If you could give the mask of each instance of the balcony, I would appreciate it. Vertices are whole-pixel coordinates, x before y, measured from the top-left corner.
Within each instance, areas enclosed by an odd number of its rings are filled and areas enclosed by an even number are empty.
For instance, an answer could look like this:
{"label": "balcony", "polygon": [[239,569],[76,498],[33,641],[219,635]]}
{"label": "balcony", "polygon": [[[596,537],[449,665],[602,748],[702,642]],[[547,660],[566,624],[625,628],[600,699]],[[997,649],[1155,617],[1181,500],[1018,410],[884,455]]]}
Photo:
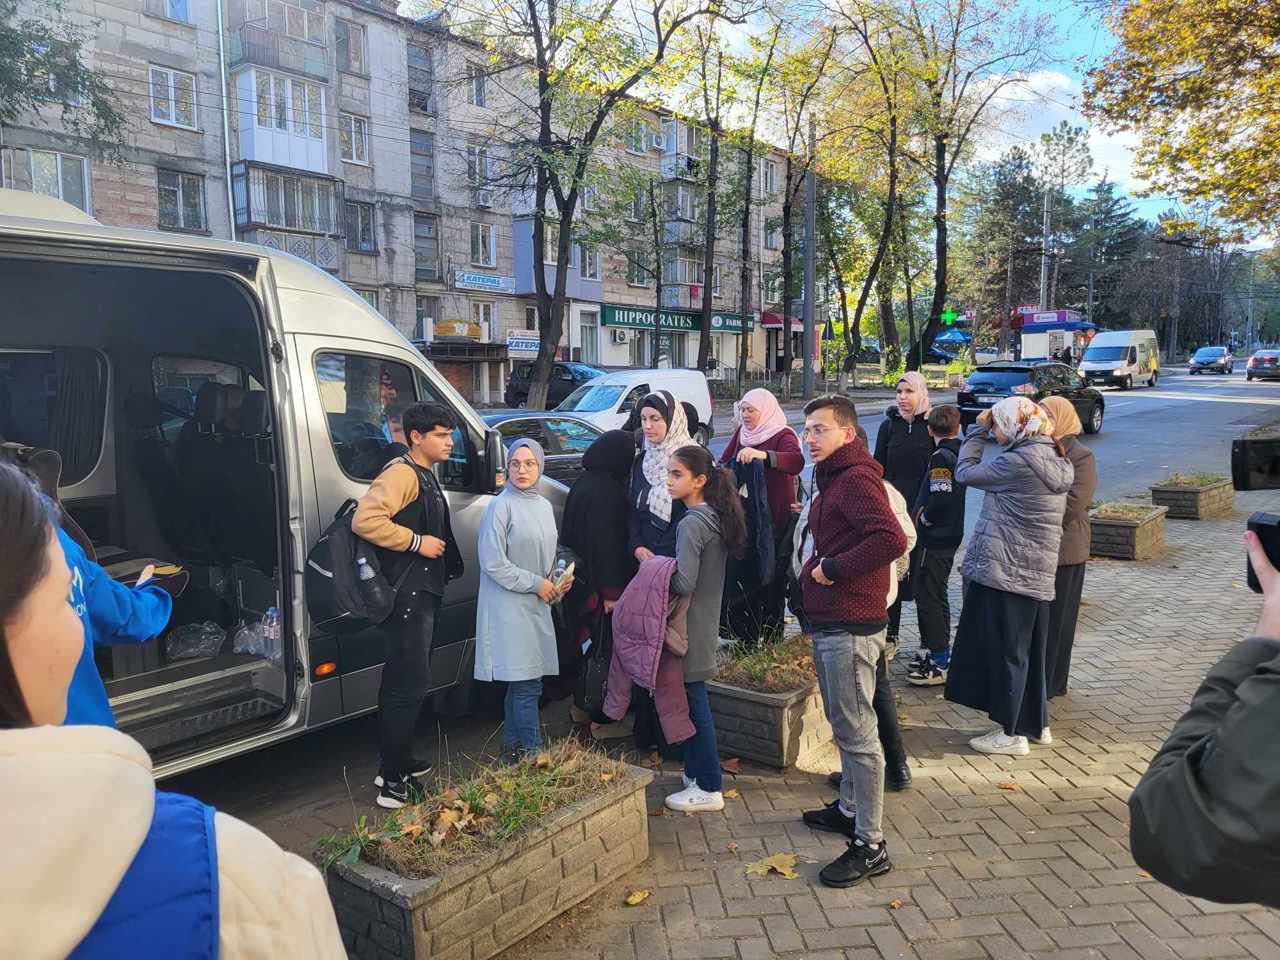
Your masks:
{"label": "balcony", "polygon": [[262,228],[339,238],[344,235],[343,222],[339,212],[344,208],[343,182],[334,179],[305,175],[288,169],[264,166],[240,161],[232,167],[232,182],[236,227],[241,231]]}
{"label": "balcony", "polygon": [[664,155],[661,162],[661,173],[663,178],[667,180],[700,180],[701,178],[699,158],[685,153],[673,153]]}
{"label": "balcony", "polygon": [[701,225],[690,220],[671,220],[664,223],[665,243],[672,245],[696,245],[701,246],[706,239]]}
{"label": "balcony", "polygon": [[265,21],[247,22],[230,31],[230,54],[232,68],[246,63],[288,71],[320,80],[328,80],[330,75],[326,47],[270,30]]}

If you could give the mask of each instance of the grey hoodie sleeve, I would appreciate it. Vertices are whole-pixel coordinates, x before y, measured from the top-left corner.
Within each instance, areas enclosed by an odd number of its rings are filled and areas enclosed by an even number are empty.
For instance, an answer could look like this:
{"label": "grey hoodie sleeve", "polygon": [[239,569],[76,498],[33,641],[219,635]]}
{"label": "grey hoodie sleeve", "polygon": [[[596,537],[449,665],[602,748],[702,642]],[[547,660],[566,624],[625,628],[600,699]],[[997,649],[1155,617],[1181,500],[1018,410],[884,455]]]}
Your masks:
{"label": "grey hoodie sleeve", "polygon": [[707,524],[698,521],[693,516],[681,521],[677,530],[676,558],[677,566],[670,582],[670,588],[673,593],[683,596],[692,596],[697,583],[704,551],[708,538],[714,535]]}

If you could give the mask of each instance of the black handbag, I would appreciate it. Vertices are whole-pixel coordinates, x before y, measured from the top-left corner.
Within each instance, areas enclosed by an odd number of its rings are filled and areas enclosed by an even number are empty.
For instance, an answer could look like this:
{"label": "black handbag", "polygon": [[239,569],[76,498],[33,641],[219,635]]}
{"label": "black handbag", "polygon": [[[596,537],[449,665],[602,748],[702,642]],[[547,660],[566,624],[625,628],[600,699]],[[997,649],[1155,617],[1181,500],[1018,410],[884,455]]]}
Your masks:
{"label": "black handbag", "polygon": [[575,692],[575,703],[586,712],[593,713],[603,705],[612,653],[612,616],[601,611],[592,630],[592,645],[579,672]]}

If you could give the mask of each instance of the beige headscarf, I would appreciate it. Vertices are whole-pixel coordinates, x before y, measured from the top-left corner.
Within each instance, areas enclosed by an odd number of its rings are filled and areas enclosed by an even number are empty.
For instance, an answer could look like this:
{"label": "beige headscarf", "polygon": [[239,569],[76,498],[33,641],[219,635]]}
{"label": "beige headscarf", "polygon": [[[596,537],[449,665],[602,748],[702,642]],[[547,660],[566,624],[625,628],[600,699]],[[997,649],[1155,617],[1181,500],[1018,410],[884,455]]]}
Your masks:
{"label": "beige headscarf", "polygon": [[898,380],[898,384],[905,382],[912,386],[916,395],[915,409],[905,414],[908,418],[913,419],[927,414],[930,408],[930,400],[927,382],[921,373],[915,371],[910,371],[903,374]]}
{"label": "beige headscarf", "polygon": [[1010,445],[1035,436],[1053,436],[1053,425],[1050,416],[1041,406],[1026,396],[1011,396],[1002,400],[992,408],[993,421]]}
{"label": "beige headscarf", "polygon": [[1040,405],[1046,409],[1052,421],[1053,429],[1052,435],[1056,439],[1061,440],[1082,434],[1083,428],[1082,424],[1074,405],[1065,398],[1058,396],[1051,396],[1042,401]]}

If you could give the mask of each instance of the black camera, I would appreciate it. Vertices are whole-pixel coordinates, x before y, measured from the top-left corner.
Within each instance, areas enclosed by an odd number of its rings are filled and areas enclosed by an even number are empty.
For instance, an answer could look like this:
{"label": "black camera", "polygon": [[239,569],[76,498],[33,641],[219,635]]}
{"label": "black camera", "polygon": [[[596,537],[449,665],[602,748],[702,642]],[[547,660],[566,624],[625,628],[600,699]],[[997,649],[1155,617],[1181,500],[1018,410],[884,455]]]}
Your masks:
{"label": "black camera", "polygon": [[[1232,442],[1232,478],[1235,490],[1280,489],[1280,438],[1240,438]],[[1247,525],[1259,538],[1266,553],[1273,565],[1280,567],[1280,515],[1257,511],[1250,516]],[[1247,581],[1251,591],[1262,592],[1251,562],[1247,561]]]}

